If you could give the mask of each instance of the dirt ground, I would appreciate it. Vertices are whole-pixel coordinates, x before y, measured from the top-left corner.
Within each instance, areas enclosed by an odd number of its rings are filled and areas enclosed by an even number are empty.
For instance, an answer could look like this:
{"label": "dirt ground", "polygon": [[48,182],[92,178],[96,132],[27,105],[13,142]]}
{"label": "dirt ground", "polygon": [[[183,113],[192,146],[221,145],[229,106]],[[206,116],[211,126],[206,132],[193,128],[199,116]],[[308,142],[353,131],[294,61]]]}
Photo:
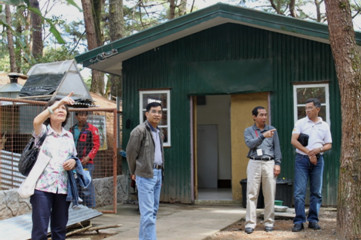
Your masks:
{"label": "dirt ground", "polygon": [[262,219],[258,219],[258,223],[257,226],[252,234],[247,234],[244,232],[245,224],[245,220],[243,219],[227,227],[221,231],[216,233],[213,235],[206,238],[205,240],[234,240],[238,239],[253,240],[257,239],[258,240],[276,239],[279,240],[296,240],[300,239],[307,240],[336,240],[336,209],[320,209],[319,224],[321,226],[321,230],[316,231],[308,228],[308,224],[304,224],[305,229],[303,231],[295,233],[291,231],[293,224],[293,220],[284,218],[276,218],[274,231],[270,232],[265,232]]}
{"label": "dirt ground", "polygon": [[[78,230],[76,229],[69,231],[68,232],[66,239],[69,240],[100,240],[105,239],[114,235],[114,233],[107,233],[107,229],[103,229],[96,231],[95,230],[91,231],[81,231],[77,233],[74,233]],[[93,227],[98,227],[97,225],[93,225]],[[72,232],[73,231],[75,232]]]}
{"label": "dirt ground", "polygon": [[[275,228],[273,232],[265,232],[262,219],[258,219],[258,223],[255,231],[251,234],[247,234],[244,232],[245,220],[243,219],[210,236],[207,237],[203,240],[234,240],[238,239],[251,240],[269,240],[273,239],[282,240],[337,240],[336,233],[336,209],[332,208],[321,208],[319,219],[320,219],[319,224],[322,229],[317,231],[308,228],[308,224],[304,224],[305,229],[303,231],[296,233],[292,232],[293,222],[293,218],[276,217]],[[114,234],[107,234],[105,230],[101,230],[98,234],[94,231],[90,232],[85,232],[67,237],[67,239],[80,240],[101,240],[111,236]]]}

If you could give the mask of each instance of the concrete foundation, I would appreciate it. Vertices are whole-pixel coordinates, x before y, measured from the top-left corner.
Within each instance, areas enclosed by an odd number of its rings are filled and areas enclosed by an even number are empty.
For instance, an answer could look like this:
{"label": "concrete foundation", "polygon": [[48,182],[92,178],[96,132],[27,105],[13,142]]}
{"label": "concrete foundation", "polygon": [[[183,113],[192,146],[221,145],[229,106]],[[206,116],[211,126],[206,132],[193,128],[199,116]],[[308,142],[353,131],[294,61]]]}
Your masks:
{"label": "concrete foundation", "polygon": [[[9,218],[21,215],[30,212],[31,210],[30,198],[24,199],[19,197],[18,192],[17,194],[17,189],[6,190],[0,191],[0,220]],[[107,177],[105,178],[93,179],[94,183],[96,195],[96,207],[99,207],[113,204],[113,177]],[[117,178],[117,203],[123,203],[128,201],[128,191],[129,189],[128,178],[123,175],[119,175]]]}

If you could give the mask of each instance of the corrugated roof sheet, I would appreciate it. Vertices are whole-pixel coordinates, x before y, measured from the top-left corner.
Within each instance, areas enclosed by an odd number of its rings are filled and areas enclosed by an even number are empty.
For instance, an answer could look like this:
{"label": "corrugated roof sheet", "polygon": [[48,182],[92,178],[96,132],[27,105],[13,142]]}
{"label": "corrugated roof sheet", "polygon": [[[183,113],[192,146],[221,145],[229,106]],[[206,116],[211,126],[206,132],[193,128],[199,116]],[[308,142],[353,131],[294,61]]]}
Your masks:
{"label": "corrugated roof sheet", "polygon": [[[31,238],[31,234],[32,224],[31,213],[3,220],[0,221],[0,234],[1,232],[0,239],[3,240],[23,240]],[[90,209],[83,205],[79,205],[79,206],[75,208],[69,207],[69,218],[67,226],[68,227],[77,223],[91,219],[96,217],[102,215],[102,213],[94,209]],[[47,230],[50,232],[50,229]]]}
{"label": "corrugated roof sheet", "polygon": [[[83,63],[83,66],[109,73],[121,75],[123,61],[165,44],[215,26],[227,23],[233,23],[250,26],[256,28],[263,29],[284,34],[326,43],[330,42],[329,41],[328,25],[324,24],[264,12],[220,3],[214,5],[183,16],[124,38],[120,39],[77,56],[76,57],[77,63]],[[361,32],[356,32],[356,41],[361,45]]]}

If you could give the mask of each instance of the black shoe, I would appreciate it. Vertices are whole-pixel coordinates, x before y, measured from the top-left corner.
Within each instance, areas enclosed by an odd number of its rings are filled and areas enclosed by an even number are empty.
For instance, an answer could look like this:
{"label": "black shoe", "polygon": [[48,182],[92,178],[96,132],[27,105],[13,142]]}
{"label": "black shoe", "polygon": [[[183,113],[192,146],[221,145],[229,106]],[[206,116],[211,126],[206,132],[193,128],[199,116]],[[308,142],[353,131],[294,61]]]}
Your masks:
{"label": "black shoe", "polygon": [[320,230],[321,228],[318,224],[317,222],[309,222],[309,223],[308,227],[315,230]]}
{"label": "black shoe", "polygon": [[249,227],[247,227],[246,229],[245,227],[245,231],[248,235],[249,234],[253,233],[254,229]]}
{"label": "black shoe", "polygon": [[303,223],[298,223],[294,224],[293,229],[292,227],[292,232],[299,232],[304,229]]}
{"label": "black shoe", "polygon": [[273,231],[274,228],[270,226],[266,226],[265,229],[266,232],[269,232]]}

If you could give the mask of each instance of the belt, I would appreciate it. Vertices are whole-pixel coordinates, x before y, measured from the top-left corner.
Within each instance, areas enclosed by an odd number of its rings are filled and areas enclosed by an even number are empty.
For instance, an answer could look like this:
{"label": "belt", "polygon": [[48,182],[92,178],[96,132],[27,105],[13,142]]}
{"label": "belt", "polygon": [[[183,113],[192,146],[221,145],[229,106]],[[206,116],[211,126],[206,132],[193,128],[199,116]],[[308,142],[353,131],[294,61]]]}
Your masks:
{"label": "belt", "polygon": [[272,157],[250,157],[250,159],[254,160],[258,160],[267,161],[274,160],[274,158]]}
{"label": "belt", "polygon": [[163,166],[162,165],[154,164],[153,163],[153,168],[156,169],[163,169]]}

